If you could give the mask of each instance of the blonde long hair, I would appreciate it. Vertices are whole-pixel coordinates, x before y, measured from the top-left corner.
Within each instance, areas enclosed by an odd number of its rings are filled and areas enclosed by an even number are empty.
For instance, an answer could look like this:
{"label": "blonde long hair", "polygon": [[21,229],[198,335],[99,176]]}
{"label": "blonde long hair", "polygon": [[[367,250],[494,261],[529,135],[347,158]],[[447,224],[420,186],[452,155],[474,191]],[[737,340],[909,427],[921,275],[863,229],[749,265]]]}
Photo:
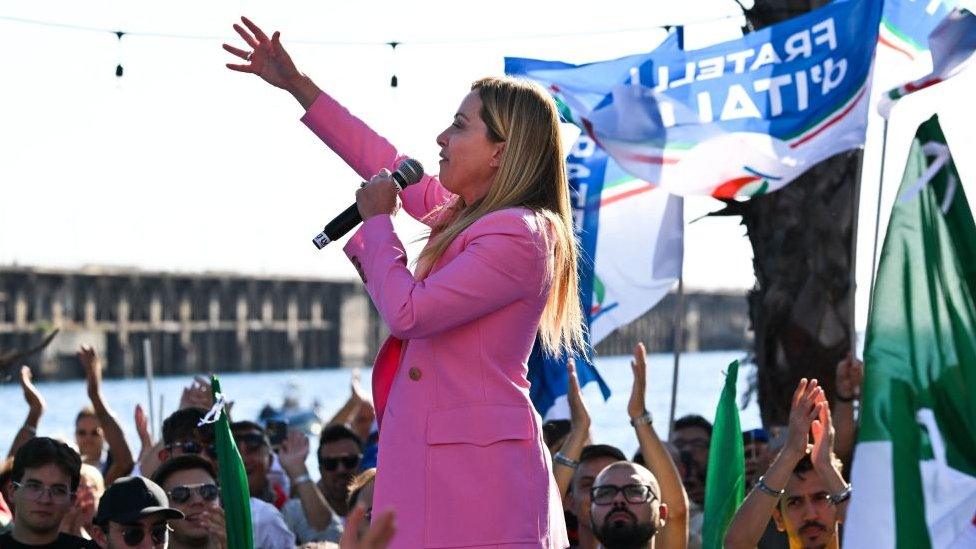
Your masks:
{"label": "blonde long hair", "polygon": [[471,89],[477,90],[483,105],[480,115],[488,129],[489,139],[494,142],[506,142],[506,147],[494,181],[485,196],[473,204],[456,203],[457,211],[443,218],[443,223],[433,230],[430,242],[418,259],[419,265],[429,268],[440,258],[453,240],[464,230],[486,214],[509,207],[527,207],[548,220],[554,239],[554,258],[548,269],[553,281],[540,322],[539,332],[544,349],[552,355],[583,349],[583,319],[578,290],[577,261],[578,252],[574,233],[566,167],[559,132],[559,119],[556,105],[542,87],[531,82],[512,78],[487,77],[474,82]]}

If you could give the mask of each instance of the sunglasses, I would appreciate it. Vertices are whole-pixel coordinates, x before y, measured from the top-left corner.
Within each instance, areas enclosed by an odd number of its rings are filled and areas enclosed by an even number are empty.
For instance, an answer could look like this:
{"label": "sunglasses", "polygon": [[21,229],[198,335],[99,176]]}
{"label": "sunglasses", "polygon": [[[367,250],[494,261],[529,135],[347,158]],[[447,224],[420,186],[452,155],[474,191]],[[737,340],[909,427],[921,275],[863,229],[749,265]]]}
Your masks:
{"label": "sunglasses", "polygon": [[361,453],[354,455],[350,455],[333,457],[321,458],[319,462],[321,468],[327,471],[335,471],[339,468],[340,464],[347,470],[352,470],[358,467],[362,457]]}
{"label": "sunglasses", "polygon": [[243,446],[246,451],[253,452],[269,445],[266,438],[263,434],[255,433],[250,433],[248,434],[238,435],[234,437],[236,444]]}
{"label": "sunglasses", "polygon": [[186,454],[191,454],[198,455],[202,452],[206,452],[206,454],[213,458],[217,457],[216,447],[212,444],[204,446],[194,441],[177,443],[166,445],[166,449],[170,451],[177,448],[181,449]]}
{"label": "sunglasses", "polygon": [[624,486],[606,485],[596,486],[591,489],[591,502],[598,505],[610,505],[618,493],[622,492],[627,502],[632,503],[644,503],[656,496],[650,486],[641,484],[632,484]]}
{"label": "sunglasses", "polygon": [[172,502],[178,504],[183,504],[187,502],[191,499],[194,492],[204,501],[209,502],[215,501],[219,495],[219,489],[213,482],[193,485],[182,485],[173,487],[168,493]]}
{"label": "sunglasses", "polygon": [[[121,536],[124,542],[127,546],[134,547],[138,546],[143,540],[146,534],[146,530],[142,526],[136,525],[121,526]],[[154,544],[163,544],[167,542],[169,527],[167,524],[163,523],[150,527],[149,534]]]}

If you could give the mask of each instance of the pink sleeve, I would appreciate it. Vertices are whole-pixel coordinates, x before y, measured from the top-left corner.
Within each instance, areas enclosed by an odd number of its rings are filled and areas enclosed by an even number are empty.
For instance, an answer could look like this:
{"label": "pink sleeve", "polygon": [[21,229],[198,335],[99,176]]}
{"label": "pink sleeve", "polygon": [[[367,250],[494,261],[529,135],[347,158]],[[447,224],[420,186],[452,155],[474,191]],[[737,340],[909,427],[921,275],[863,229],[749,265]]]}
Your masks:
{"label": "pink sleeve", "polygon": [[[368,180],[382,168],[393,171],[406,156],[398,154],[395,148],[384,138],[380,136],[326,93],[321,93],[302,118],[302,122],[349,165],[364,180]],[[404,210],[413,217],[421,221],[434,208],[447,202],[453,195],[443,187],[435,177],[425,174],[420,182],[406,188],[400,195]]]}
{"label": "pink sleeve", "polygon": [[390,216],[380,215],[368,219],[343,249],[360,271],[370,296],[393,336],[401,339],[424,338],[464,324],[532,294],[538,295],[545,271],[547,255],[540,233],[516,210],[504,210],[485,216],[457,238],[465,238],[464,250],[424,280],[416,280],[407,268],[404,247],[394,233]]}

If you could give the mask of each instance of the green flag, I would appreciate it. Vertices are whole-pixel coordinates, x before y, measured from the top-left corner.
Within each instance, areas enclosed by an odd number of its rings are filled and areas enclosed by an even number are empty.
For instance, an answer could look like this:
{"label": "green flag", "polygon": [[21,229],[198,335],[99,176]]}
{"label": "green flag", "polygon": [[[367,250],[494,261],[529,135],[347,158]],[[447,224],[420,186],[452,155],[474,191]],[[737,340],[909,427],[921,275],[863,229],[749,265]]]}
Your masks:
{"label": "green flag", "polygon": [[844,547],[936,548],[976,546],[976,433],[976,225],[936,116],[919,126],[890,218],[879,265],[866,334],[863,403],[852,476],[855,491],[846,517]]}
{"label": "green flag", "polygon": [[729,366],[723,390],[716,411],[710,446],[706,480],[702,537],[702,549],[721,549],[724,545],[724,538],[729,524],[744,498],[745,473],[743,440],[736,400],[736,387],[739,362],[734,360]]}
{"label": "green flag", "polygon": [[214,427],[216,448],[218,457],[221,500],[222,506],[225,512],[227,541],[228,548],[253,548],[253,534],[250,510],[250,498],[246,473],[243,462],[231,432],[229,420],[224,412],[225,398],[221,391],[219,380],[214,374],[211,379],[212,388],[215,404],[212,413],[216,413]]}

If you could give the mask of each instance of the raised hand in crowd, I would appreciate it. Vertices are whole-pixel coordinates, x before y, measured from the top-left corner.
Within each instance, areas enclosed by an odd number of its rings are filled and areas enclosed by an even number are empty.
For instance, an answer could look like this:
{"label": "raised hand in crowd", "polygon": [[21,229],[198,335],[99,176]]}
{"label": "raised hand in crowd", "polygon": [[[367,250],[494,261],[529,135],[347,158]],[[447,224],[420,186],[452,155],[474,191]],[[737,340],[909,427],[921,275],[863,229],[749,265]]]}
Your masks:
{"label": "raised hand in crowd", "polygon": [[676,466],[668,450],[659,438],[652,425],[652,418],[646,407],[646,350],[644,344],[639,342],[635,346],[631,367],[634,377],[632,388],[627,410],[631,425],[634,427],[641,451],[648,468],[657,480],[661,491],[661,499],[668,507],[667,522],[658,537],[659,546],[667,549],[687,547],[689,534],[689,505],[688,498]]}
{"label": "raised hand in crowd", "polygon": [[729,527],[725,538],[727,548],[753,548],[759,541],[772,515],[779,529],[787,532],[791,546],[827,546],[836,541],[838,523],[842,522],[850,489],[841,476],[840,467],[833,453],[834,430],[827,401],[816,380],[801,379],[793,395],[786,442],[784,446],[738,510]]}
{"label": "raised hand in crowd", "polygon": [[153,472],[157,470],[161,463],[159,456],[160,452],[165,447],[161,436],[158,441],[154,441],[149,429],[149,420],[140,404],[136,404],[134,414],[134,420],[141,445],[138,462],[140,474],[146,476],[151,476]]}
{"label": "raised hand in crowd", "polygon": [[334,425],[346,425],[354,430],[361,440],[365,441],[369,437],[372,424],[375,414],[371,398],[362,388],[360,380],[360,372],[359,368],[354,368],[351,373],[350,386],[350,396],[343,405],[325,425],[327,427]]}
{"label": "raised hand in crowd", "polygon": [[[132,471],[134,463],[127,441],[115,415],[108,405],[102,392],[102,364],[94,349],[88,345],[82,345],[76,353],[85,373],[87,390],[96,417],[105,440],[108,444],[112,464],[104,472],[105,484],[110,485],[118,478],[128,475]],[[101,460],[100,449],[97,449],[98,455],[82,455],[83,461],[97,467],[101,467]]]}
{"label": "raised hand in crowd", "polygon": [[37,429],[40,419],[46,408],[46,401],[37,389],[32,382],[32,374],[31,370],[28,366],[24,365],[20,368],[19,379],[23,392],[25,401],[28,405],[28,413],[24,423],[18,431],[8,453],[8,457],[13,456],[20,447],[27,441],[36,436]]}
{"label": "raised hand in crowd", "polygon": [[833,406],[833,420],[836,430],[836,437],[834,442],[835,452],[844,463],[850,463],[857,434],[857,424],[855,416],[855,402],[861,397],[861,388],[864,376],[864,363],[849,354],[837,364],[836,375],[836,393],[837,399]]}
{"label": "raised hand in crowd", "polygon": [[388,547],[396,531],[394,510],[387,510],[375,517],[366,533],[360,537],[359,532],[359,525],[365,517],[366,510],[356,505],[349,513],[343,534],[339,544],[340,549],[384,549]]}
{"label": "raised hand in crowd", "polygon": [[212,388],[208,380],[200,376],[195,376],[193,382],[188,386],[184,388],[180,398],[179,409],[194,408],[200,408],[208,411],[213,405],[213,401]]}
{"label": "raised hand in crowd", "polygon": [[583,448],[587,445],[590,439],[590,433],[591,419],[582,396],[582,392],[578,378],[575,360],[571,358],[567,362],[567,399],[570,412],[571,428],[562,447],[554,456],[554,464],[553,471],[559,492],[565,500]]}
{"label": "raised hand in crowd", "polygon": [[319,531],[326,530],[332,521],[333,511],[317,484],[310,478],[306,465],[306,460],[310,450],[309,440],[300,430],[291,429],[278,452],[278,458],[283,468],[288,475],[294,492],[299,496],[307,521],[311,527]]}
{"label": "raised hand in crowd", "polygon": [[275,31],[270,38],[262,29],[245,17],[240,18],[244,26],[234,24],[233,28],[245,42],[247,49],[242,49],[223,43],[224,49],[242,60],[241,64],[226,64],[227,68],[235,71],[255,74],[268,83],[291,93],[306,111],[322,91],[308,78],[299,71],[289,55],[280,42],[280,32]]}

